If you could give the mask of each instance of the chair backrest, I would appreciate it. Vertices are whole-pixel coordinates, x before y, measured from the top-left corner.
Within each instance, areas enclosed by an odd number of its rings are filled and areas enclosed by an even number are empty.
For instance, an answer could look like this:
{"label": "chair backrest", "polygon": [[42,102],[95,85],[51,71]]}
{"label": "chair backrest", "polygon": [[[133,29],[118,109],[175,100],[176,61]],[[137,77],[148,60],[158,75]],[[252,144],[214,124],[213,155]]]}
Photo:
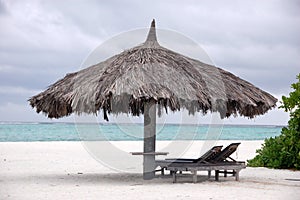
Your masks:
{"label": "chair backrest", "polygon": [[224,161],[232,155],[237,149],[240,144],[241,143],[233,143],[229,145],[224,149],[220,152],[214,155],[211,159],[211,161],[216,162],[220,162]]}
{"label": "chair backrest", "polygon": [[217,154],[220,152],[221,152],[221,150],[223,146],[215,146],[213,147],[200,157],[192,162],[197,163],[198,163],[206,161],[207,162],[209,162],[211,159],[212,158]]}

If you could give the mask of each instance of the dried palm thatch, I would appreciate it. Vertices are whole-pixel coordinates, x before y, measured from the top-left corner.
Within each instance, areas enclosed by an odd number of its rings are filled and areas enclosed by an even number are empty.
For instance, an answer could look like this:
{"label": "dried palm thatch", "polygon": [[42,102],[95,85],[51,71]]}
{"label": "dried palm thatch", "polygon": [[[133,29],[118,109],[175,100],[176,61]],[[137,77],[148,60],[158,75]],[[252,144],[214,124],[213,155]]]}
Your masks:
{"label": "dried palm thatch", "polygon": [[130,113],[133,115],[138,115],[143,114],[145,103],[151,100],[158,104],[159,114],[162,108],[169,109],[173,111],[179,110],[183,108],[188,110],[190,114],[201,111],[205,114],[208,111],[219,112],[222,118],[238,114],[252,118],[257,115],[264,114],[270,109],[275,106],[277,99],[246,81],[239,78],[233,74],[216,67],[185,56],[160,46],[156,38],[155,23],[153,19],[147,39],[143,44],[127,50],[104,61],[75,73],[68,74],[62,79],[53,84],[45,91],[29,99],[30,105],[36,107],[36,111],[45,113],[50,118],[58,118],[75,113],[79,114],[84,113],[92,113],[97,114],[98,110],[103,110],[104,118],[108,120],[107,114]]}

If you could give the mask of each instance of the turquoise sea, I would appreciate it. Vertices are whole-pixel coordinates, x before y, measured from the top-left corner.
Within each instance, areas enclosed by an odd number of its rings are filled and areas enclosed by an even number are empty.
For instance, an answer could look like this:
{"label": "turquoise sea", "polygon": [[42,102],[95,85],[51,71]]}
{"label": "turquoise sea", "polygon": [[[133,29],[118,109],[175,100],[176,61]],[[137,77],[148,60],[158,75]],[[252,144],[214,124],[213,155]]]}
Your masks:
{"label": "turquoise sea", "polygon": [[[143,140],[143,124],[86,124],[64,123],[27,123],[5,122],[0,122],[0,142],[16,142],[20,141],[24,142],[39,141],[67,141],[98,140],[121,141],[138,141]],[[282,126],[272,126],[236,125],[190,125],[168,124],[157,125],[157,140],[207,140],[211,139],[220,140],[263,140],[270,137],[278,136],[281,132]]]}

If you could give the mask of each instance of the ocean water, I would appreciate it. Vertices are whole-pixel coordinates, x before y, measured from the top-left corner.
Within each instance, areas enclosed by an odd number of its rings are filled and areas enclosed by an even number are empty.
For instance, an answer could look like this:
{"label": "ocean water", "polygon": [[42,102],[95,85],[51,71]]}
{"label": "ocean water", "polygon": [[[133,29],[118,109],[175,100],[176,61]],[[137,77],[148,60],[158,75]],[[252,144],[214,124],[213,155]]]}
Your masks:
{"label": "ocean water", "polygon": [[[121,141],[138,141],[143,140],[143,124],[86,124],[64,123],[14,123],[2,122],[0,125],[0,142],[16,142],[20,141],[24,142],[39,141],[91,141],[98,140]],[[157,125],[157,134],[156,139],[159,140],[222,140],[263,140],[267,138],[280,135],[282,126],[264,126],[242,125],[190,125],[168,124],[163,125]]]}

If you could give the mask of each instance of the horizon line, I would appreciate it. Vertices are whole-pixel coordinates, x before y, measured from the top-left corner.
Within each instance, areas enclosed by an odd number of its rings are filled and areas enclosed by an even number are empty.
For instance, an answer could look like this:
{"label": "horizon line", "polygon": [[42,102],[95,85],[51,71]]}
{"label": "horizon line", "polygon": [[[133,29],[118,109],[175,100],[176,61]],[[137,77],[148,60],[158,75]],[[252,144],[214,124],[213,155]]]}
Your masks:
{"label": "horizon line", "polygon": [[[7,123],[8,124],[28,124],[32,123],[33,124],[77,124],[102,124],[106,125],[111,124],[136,124],[143,125],[143,122],[130,123],[126,122],[127,123],[105,122],[97,122],[99,123],[91,122],[62,122],[64,121],[56,122],[37,121],[0,121],[0,125],[3,124]],[[203,126],[208,125],[216,125],[235,126],[268,126],[281,127],[285,127],[288,125],[278,124],[233,124],[223,123],[225,124],[220,123],[216,124],[204,123],[182,123],[155,123],[158,125],[165,125],[163,124],[170,125],[199,125]]]}

